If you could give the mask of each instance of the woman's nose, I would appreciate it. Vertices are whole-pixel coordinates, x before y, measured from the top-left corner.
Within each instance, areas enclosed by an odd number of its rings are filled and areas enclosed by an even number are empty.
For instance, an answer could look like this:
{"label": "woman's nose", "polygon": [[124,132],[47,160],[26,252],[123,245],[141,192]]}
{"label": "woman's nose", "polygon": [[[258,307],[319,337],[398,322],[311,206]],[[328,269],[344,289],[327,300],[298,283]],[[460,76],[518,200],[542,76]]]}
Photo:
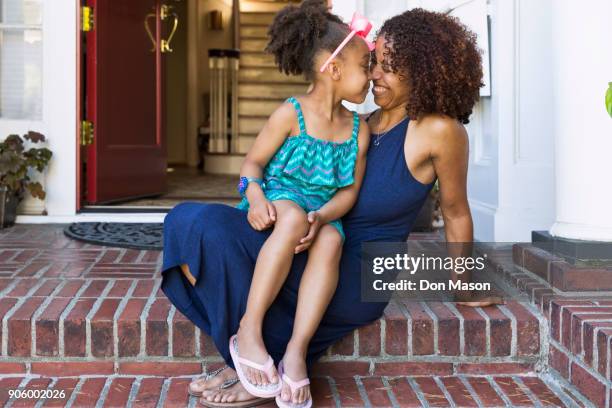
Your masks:
{"label": "woman's nose", "polygon": [[375,65],[370,71],[370,79],[375,80],[380,79],[382,75],[381,69],[377,66],[379,65]]}

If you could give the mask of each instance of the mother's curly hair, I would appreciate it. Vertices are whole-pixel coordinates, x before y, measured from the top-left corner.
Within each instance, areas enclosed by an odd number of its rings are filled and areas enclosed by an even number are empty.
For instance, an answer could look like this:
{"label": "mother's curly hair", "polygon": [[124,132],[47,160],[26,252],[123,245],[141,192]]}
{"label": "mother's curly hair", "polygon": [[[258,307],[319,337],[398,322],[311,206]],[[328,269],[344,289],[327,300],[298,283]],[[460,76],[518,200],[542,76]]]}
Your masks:
{"label": "mother's curly hair", "polygon": [[483,85],[482,78],[481,56],[477,47],[475,34],[454,17],[417,8],[410,10],[391,18],[384,23],[379,32],[379,37],[385,36],[385,59],[392,70],[408,81],[410,92],[407,108],[407,115],[412,118],[419,118],[428,113],[441,113],[457,119],[463,123],[467,123],[474,105],[479,98],[479,88]]}

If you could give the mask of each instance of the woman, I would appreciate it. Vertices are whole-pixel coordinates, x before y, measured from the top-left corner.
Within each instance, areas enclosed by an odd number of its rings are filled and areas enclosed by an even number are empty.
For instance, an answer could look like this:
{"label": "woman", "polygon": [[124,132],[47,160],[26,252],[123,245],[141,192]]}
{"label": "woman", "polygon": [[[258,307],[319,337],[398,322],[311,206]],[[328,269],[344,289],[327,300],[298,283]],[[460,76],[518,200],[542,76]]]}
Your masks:
{"label": "woman", "polygon": [[[360,243],[368,241],[404,241],[436,178],[440,187],[440,203],[444,218],[446,239],[451,242],[470,242],[472,238],[472,221],[467,200],[468,137],[464,127],[478,98],[482,79],[481,62],[474,35],[454,19],[442,14],[415,9],[387,20],[380,30],[371,64],[374,100],[380,108],[367,117],[372,134],[367,160],[367,169],[357,203],[343,219],[346,237],[340,268],[338,287],[322,321],[310,344],[306,360],[309,367],[331,345],[358,327],[371,323],[382,315],[386,303],[365,303],[360,300]],[[179,310],[212,337],[221,355],[231,367],[227,340],[237,329],[244,310],[256,257],[271,230],[255,231],[248,224],[244,212],[227,206],[210,204],[183,203],[174,208],[165,219],[165,239],[162,289]],[[267,314],[263,330],[266,348],[277,363],[281,358],[291,334],[299,284],[307,256],[305,251],[312,242],[305,240],[296,249],[297,254],[286,282]],[[190,384],[190,393],[202,394],[201,402],[210,407],[243,401],[249,406],[262,402],[248,394],[236,379],[234,368],[225,368],[215,375],[199,379]],[[309,397],[307,385],[292,395],[283,387],[282,400],[298,403]],[[289,375],[294,378],[305,377],[307,366]],[[262,382],[271,381],[262,375]]]}

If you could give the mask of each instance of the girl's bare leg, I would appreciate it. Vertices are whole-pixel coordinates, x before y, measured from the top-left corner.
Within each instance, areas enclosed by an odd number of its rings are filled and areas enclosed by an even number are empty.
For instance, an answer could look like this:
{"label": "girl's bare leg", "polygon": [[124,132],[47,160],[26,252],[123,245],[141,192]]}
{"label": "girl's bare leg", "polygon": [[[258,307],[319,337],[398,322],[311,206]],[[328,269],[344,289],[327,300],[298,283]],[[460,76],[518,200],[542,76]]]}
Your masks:
{"label": "girl's bare leg", "polygon": [[[276,297],[287,277],[294,255],[294,249],[300,239],[306,235],[309,227],[306,214],[296,203],[286,200],[274,201],[277,212],[277,219],[275,223],[273,232],[264,244],[258,256],[248,297],[246,311],[241,320],[238,332],[238,348],[240,356],[259,364],[265,363],[268,354],[263,341],[262,332],[262,326],[265,314]],[[244,371],[249,381],[254,384],[263,385],[269,384],[271,380],[274,384],[279,380],[276,376],[269,380],[264,372],[242,365]]]}
{"label": "girl's bare leg", "polygon": [[[293,332],[283,359],[286,374],[292,379],[298,381],[307,376],[306,358],[308,345],[319,325],[336,289],[338,280],[338,271],[342,248],[342,238],[336,228],[328,224],[322,227],[309,251],[308,262],[301,279],[298,295],[298,301]],[[281,398],[285,401],[291,401],[295,403],[302,403],[310,397],[310,390],[308,386],[298,389],[292,396],[288,385],[283,384]]]}

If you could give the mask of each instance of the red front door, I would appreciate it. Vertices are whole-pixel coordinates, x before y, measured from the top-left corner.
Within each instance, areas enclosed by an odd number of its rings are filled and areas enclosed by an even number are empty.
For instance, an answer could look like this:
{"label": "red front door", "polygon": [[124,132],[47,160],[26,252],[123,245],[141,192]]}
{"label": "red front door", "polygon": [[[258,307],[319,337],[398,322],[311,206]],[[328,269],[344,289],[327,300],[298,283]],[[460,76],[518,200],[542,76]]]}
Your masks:
{"label": "red front door", "polygon": [[93,9],[94,19],[93,29],[86,34],[86,119],[93,123],[94,136],[93,143],[85,147],[87,180],[86,200],[90,205],[160,194],[166,190],[166,150],[163,119],[164,107],[163,84],[163,54],[161,48],[165,22],[161,21],[162,0],[87,0],[87,4]]}

